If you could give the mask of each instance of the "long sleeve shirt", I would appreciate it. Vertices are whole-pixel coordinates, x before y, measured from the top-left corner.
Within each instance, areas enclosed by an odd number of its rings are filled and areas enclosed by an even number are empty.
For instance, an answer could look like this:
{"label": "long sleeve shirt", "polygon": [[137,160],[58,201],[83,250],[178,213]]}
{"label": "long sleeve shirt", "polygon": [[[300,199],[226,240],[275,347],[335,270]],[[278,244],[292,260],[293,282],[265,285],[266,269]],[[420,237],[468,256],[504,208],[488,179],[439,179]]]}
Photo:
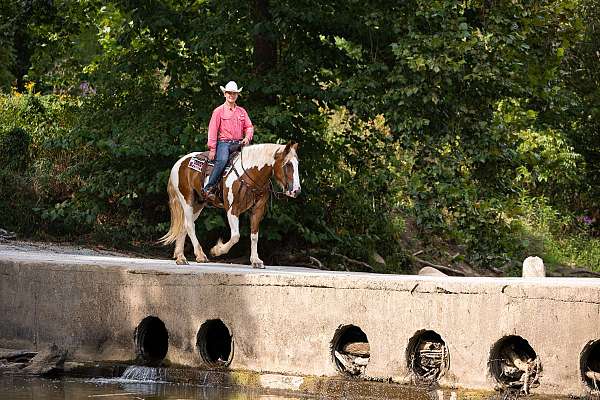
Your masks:
{"label": "long sleeve shirt", "polygon": [[250,142],[253,137],[253,125],[245,109],[237,105],[232,109],[225,103],[214,110],[209,124],[208,133],[208,148],[212,151],[216,150],[217,140],[241,140],[246,137]]}

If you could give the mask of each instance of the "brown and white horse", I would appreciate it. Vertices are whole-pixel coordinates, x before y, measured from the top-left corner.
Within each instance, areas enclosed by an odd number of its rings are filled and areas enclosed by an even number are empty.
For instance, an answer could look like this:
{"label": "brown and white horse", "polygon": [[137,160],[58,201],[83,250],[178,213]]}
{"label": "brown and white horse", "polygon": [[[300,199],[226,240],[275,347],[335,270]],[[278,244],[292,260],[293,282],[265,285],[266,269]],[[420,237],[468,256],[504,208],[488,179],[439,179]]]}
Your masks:
{"label": "brown and white horse", "polygon": [[[264,268],[263,262],[259,257],[257,251],[259,225],[266,211],[271,187],[270,180],[273,176],[277,183],[284,189],[287,196],[296,198],[301,190],[299,175],[299,163],[297,153],[297,144],[259,144],[243,147],[239,156],[234,160],[232,169],[222,180],[223,205],[211,204],[225,209],[230,228],[230,239],[225,243],[220,239],[210,252],[212,256],[219,256],[227,253],[240,239],[239,218],[244,211],[251,210],[251,252],[250,261],[253,268]],[[188,264],[184,254],[184,244],[187,235],[192,242],[197,262],[209,262],[195,234],[195,221],[207,203],[199,194],[201,189],[208,179],[210,170],[203,172],[196,171],[188,166],[190,158],[203,154],[196,152],[184,156],[178,160],[172,168],[168,184],[169,204],[171,216],[170,230],[159,241],[166,245],[176,242],[173,259],[175,257],[177,264]]]}

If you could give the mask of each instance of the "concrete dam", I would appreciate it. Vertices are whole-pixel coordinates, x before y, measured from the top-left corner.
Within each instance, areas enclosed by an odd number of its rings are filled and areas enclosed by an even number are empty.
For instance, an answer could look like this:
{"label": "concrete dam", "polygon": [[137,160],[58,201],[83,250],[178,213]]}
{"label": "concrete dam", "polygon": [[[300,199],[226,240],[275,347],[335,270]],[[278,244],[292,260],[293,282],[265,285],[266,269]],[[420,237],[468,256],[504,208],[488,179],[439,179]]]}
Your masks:
{"label": "concrete dam", "polygon": [[139,360],[154,366],[165,361],[188,368],[246,371],[283,376],[287,389],[299,389],[305,379],[345,376],[364,381],[375,380],[395,383],[436,382],[445,387],[491,390],[501,387],[524,386],[533,393],[584,396],[597,391],[600,384],[600,280],[588,278],[483,278],[406,276],[324,271],[289,267],[268,267],[263,271],[240,265],[207,264],[175,265],[174,261],[102,256],[89,256],[28,252],[0,249],[0,347],[12,349],[40,349],[52,344],[69,350],[69,359],[122,362]]}

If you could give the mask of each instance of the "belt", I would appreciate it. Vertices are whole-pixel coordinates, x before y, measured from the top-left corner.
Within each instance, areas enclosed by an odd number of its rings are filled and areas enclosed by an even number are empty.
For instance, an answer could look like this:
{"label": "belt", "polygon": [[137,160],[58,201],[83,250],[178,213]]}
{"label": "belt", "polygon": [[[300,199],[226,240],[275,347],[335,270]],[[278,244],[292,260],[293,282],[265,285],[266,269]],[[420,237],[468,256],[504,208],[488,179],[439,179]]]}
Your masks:
{"label": "belt", "polygon": [[231,144],[234,143],[232,144],[237,144],[241,142],[241,140],[220,140],[218,142]]}

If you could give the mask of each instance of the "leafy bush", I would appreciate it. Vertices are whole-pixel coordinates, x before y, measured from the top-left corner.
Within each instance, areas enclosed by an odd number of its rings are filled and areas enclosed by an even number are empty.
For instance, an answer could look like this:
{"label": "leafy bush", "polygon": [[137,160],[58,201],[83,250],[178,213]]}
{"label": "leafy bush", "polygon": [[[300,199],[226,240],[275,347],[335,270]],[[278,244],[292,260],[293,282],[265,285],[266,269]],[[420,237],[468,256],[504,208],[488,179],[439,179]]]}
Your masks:
{"label": "leafy bush", "polygon": [[0,164],[2,164],[6,170],[17,171],[21,171],[25,169],[29,161],[29,153],[30,137],[28,133],[21,128],[14,128],[5,133],[0,133]]}

